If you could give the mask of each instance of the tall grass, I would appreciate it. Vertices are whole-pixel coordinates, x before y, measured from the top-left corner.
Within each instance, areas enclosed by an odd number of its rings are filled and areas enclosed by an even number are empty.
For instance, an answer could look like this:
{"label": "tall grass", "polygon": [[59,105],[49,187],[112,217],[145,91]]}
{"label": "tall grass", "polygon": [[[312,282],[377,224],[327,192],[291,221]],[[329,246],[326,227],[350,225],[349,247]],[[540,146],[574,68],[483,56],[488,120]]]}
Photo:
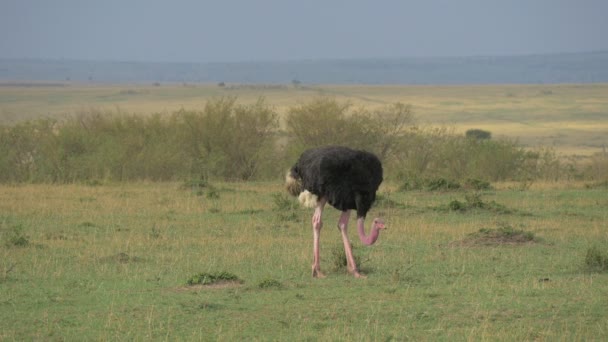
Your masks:
{"label": "tall grass", "polygon": [[370,109],[356,108],[332,98],[319,98],[290,108],[285,118],[285,130],[279,129],[278,115],[272,106],[261,99],[251,105],[239,105],[234,97],[223,97],[208,101],[202,110],[195,111],[182,109],[171,114],[136,115],[117,111],[89,110],[64,120],[42,119],[0,128],[0,182],[51,182],[58,183],[107,181],[215,179],[222,180],[259,180],[279,178],[304,149],[321,145],[336,144],[369,150],[378,154],[384,163],[387,177],[396,179],[440,177],[458,180],[472,178],[490,181],[517,180],[558,180],[567,177],[588,177],[598,181],[607,157],[598,155],[589,171],[563,164],[551,149],[530,151],[507,139],[477,139],[454,133],[448,129],[426,128],[417,125],[411,107],[400,103]]}

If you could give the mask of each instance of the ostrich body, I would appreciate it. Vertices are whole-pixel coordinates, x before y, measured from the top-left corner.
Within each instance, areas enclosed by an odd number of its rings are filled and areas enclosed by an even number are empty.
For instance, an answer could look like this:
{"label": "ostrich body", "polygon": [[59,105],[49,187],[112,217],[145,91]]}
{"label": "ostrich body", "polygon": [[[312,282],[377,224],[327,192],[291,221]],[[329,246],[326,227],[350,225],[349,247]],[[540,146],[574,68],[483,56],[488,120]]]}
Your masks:
{"label": "ostrich body", "polygon": [[355,263],[350,242],[347,235],[347,227],[351,210],[356,210],[357,216],[357,228],[361,242],[365,245],[371,245],[375,243],[379,234],[379,230],[385,228],[384,223],[380,218],[373,219],[370,235],[365,234],[364,222],[366,215],[376,198],[376,192],[383,179],[383,172],[381,163],[377,157],[371,153],[338,146],[328,146],[305,151],[294,166],[289,171],[286,178],[286,185],[288,192],[294,196],[298,196],[301,203],[308,207],[315,208],[312,219],[313,233],[313,257],[312,273],[313,277],[325,277],[320,269],[319,244],[320,231],[322,227],[322,215],[325,204],[329,204],[342,212],[338,223],[338,227],[341,233],[345,251],[348,271],[356,277],[364,277],[359,272]]}

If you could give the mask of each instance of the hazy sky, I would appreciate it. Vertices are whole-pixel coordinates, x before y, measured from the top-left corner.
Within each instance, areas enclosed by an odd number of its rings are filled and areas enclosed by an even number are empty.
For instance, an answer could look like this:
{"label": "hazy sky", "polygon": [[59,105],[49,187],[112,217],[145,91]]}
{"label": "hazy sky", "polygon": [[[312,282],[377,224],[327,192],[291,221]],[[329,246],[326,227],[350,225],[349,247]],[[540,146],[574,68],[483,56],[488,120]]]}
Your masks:
{"label": "hazy sky", "polygon": [[221,1],[167,0],[0,0],[0,58],[37,58],[136,61],[216,62],[345,58],[500,55],[608,50],[608,0],[417,0],[386,1],[334,0],[225,0]]}

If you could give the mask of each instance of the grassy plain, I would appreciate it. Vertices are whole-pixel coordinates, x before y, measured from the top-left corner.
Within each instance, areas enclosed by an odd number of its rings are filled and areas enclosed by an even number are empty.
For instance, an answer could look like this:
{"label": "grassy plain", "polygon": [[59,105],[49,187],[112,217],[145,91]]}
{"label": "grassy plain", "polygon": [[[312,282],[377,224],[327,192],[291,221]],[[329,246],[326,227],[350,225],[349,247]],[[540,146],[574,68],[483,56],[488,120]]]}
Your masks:
{"label": "grassy plain", "polygon": [[[361,246],[352,227],[350,233],[366,279],[354,279],[335,267],[334,251],[342,247],[336,226],[338,211],[327,208],[321,239],[322,267],[328,276],[325,280],[310,278],[312,239],[309,209],[278,209],[283,187],[278,183],[217,183],[213,189],[185,188],[173,182],[95,185],[0,185],[0,340],[342,340],[346,341],[389,340],[606,340],[608,336],[608,272],[591,272],[585,265],[585,253],[591,245],[608,246],[608,201],[605,188],[588,189],[580,184],[554,184],[521,190],[516,184],[497,184],[498,189],[481,192],[481,201],[498,205],[464,211],[449,211],[449,202],[465,199],[465,192],[398,192],[396,184],[383,184],[380,192],[382,200],[369,216],[383,215],[389,227],[374,247]],[[460,243],[481,229],[493,229],[507,227],[532,233],[536,240],[520,244],[481,245]],[[186,286],[187,279],[201,272],[230,272],[244,282],[213,287]]]}
{"label": "grassy plain", "polygon": [[43,86],[32,84],[28,86],[0,86],[0,123],[12,123],[28,119],[43,117],[60,117],[94,109],[113,110],[142,114],[159,113],[171,113],[182,108],[189,109],[201,109],[210,98],[224,96],[236,96],[241,103],[252,104],[262,95],[282,115],[289,108],[320,95],[331,96],[344,101],[349,101],[355,106],[364,106],[369,109],[397,102],[411,104],[420,124],[451,127],[457,132],[463,132],[471,128],[479,128],[491,131],[495,137],[503,136],[515,139],[528,146],[552,146],[560,153],[570,155],[587,155],[601,151],[608,143],[608,84],[568,85],[490,85],[468,86],[400,86],[324,85],[299,87],[268,85],[228,85],[222,88],[215,85],[164,84],[159,86],[149,85],[103,85],[66,83],[62,86]]}
{"label": "grassy plain", "polygon": [[[546,185],[497,184],[499,190],[483,191],[481,198],[488,206],[464,211],[448,209],[453,201],[466,201],[465,192],[398,192],[396,184],[384,184],[380,192],[383,199],[370,215],[383,215],[389,227],[374,247],[365,248],[354,240],[355,251],[369,279],[355,280],[334,266],[340,261],[334,252],[341,249],[335,210],[327,208],[321,240],[322,266],[329,278],[316,280],[310,277],[312,242],[309,209],[279,209],[280,183],[217,183],[214,189],[191,189],[172,182],[93,185],[0,185],[0,340],[475,340],[608,340],[608,273],[590,271],[585,264],[586,252],[593,246],[608,250],[608,201],[605,188],[586,188],[581,184],[554,183]],[[94,85],[66,84],[62,86],[0,86],[0,125],[44,117],[60,117],[96,109],[143,114],[202,108],[210,97],[237,96],[240,103],[254,103],[261,95],[282,114],[290,107],[324,94],[370,109],[399,101],[411,105],[421,125],[450,126],[459,133],[474,127],[490,130],[494,136],[508,136],[530,146],[548,145],[565,154],[586,155],[600,151],[608,142],[608,85],[376,86],[309,86],[305,87],[185,85]],[[491,245],[462,242],[476,232],[504,228],[522,230],[538,238],[533,242]],[[235,274],[244,282],[213,287],[186,286],[188,279],[202,272]]]}

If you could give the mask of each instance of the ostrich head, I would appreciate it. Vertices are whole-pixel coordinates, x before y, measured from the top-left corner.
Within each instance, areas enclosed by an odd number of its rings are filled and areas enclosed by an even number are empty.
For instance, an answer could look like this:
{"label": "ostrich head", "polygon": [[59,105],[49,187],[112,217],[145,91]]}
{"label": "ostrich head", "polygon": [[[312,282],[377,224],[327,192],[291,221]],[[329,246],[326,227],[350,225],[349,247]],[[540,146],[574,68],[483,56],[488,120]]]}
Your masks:
{"label": "ostrich head", "polygon": [[380,218],[375,218],[372,222],[370,235],[366,235],[365,233],[363,219],[365,218],[358,218],[357,225],[359,235],[361,242],[365,245],[371,245],[375,243],[378,239],[380,230],[386,229],[384,221]]}
{"label": "ostrich head", "polygon": [[372,229],[376,230],[385,229],[386,229],[386,227],[384,221],[380,218],[375,218],[372,223],[373,224]]}

